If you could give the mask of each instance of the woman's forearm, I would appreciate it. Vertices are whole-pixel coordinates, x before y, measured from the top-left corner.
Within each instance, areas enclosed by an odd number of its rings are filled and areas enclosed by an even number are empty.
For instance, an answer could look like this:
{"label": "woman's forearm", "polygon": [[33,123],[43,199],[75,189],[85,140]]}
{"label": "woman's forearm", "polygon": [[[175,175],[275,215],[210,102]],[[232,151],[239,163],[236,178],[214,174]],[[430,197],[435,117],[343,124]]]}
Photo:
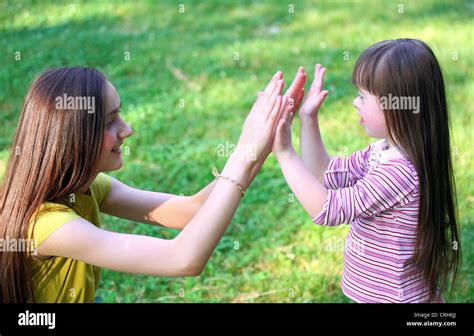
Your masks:
{"label": "woman's forearm", "polygon": [[[222,178],[218,178],[205,202],[195,216],[173,241],[177,251],[180,265],[185,265],[187,274],[200,274],[231,221],[242,198],[242,189],[248,186],[251,181],[252,172],[258,162],[244,154],[244,148],[251,148],[255,150],[255,156],[263,162],[271,151],[272,143],[272,135],[275,131],[276,123],[282,100],[280,94],[283,87],[282,73],[278,71],[270,81],[264,91],[259,94],[250,112],[245,120],[236,149],[232,154],[221,173]],[[223,177],[237,181],[237,185]]]}
{"label": "woman's forearm", "polygon": [[[191,211],[186,211],[186,220],[180,228],[184,228],[189,222],[198,212],[214,189],[216,183],[216,179],[202,189],[197,193],[190,197],[191,202],[189,207]],[[255,162],[249,176],[247,183],[242,185],[245,191],[250,185],[253,181],[264,162],[260,160]]]}
{"label": "woman's forearm", "polygon": [[[193,218],[175,239],[177,248],[180,252],[180,254],[192,270],[191,274],[198,274],[201,272],[231,221],[239,204],[242,197],[241,193],[238,187],[231,182],[220,177],[209,190],[210,192],[202,206]],[[237,155],[233,154],[227,162],[221,174],[232,178],[238,181],[243,186],[248,185],[250,181],[252,172],[256,163]]]}
{"label": "woman's forearm", "polygon": [[301,122],[300,141],[301,157],[305,165],[313,175],[317,177],[320,182],[323,183],[323,179],[324,173],[329,163],[330,158],[326,151],[320,132],[318,120],[307,116],[300,116]]}

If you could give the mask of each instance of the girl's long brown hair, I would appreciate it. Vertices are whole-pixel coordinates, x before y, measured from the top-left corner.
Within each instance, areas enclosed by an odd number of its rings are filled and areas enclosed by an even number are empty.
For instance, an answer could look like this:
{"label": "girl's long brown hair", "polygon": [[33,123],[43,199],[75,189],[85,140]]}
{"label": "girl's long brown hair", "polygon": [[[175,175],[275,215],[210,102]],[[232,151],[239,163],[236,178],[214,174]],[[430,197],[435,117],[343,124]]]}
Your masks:
{"label": "girl's long brown hair", "polygon": [[[27,93],[14,138],[5,174],[0,187],[0,238],[19,241],[28,239],[28,229],[30,220],[42,203],[47,201],[51,202],[61,200],[85,185],[93,174],[93,167],[99,157],[102,145],[104,126],[104,94],[107,80],[99,71],[92,68],[72,67],[48,70],[40,75],[31,85]],[[11,303],[34,301],[34,290],[31,278],[31,251],[0,251],[0,302]],[[57,108],[57,97],[64,97],[65,93],[69,97],[92,97],[90,101],[95,102],[93,113],[78,105],[70,109]]]}
{"label": "girl's long brown hair", "polygon": [[454,176],[452,167],[448,113],[443,76],[436,58],[430,47],[421,41],[413,39],[400,39],[379,42],[365,50],[358,59],[354,68],[352,81],[354,85],[365,90],[378,97],[412,97],[419,100],[418,109],[397,109],[383,108],[387,127],[387,137],[406,154],[416,168],[419,180],[420,202],[417,243],[417,251],[410,262],[415,263],[424,275],[429,289],[430,301],[434,299],[437,290],[446,291],[451,279],[452,291],[458,275],[461,257],[461,249],[457,224],[457,207]]}

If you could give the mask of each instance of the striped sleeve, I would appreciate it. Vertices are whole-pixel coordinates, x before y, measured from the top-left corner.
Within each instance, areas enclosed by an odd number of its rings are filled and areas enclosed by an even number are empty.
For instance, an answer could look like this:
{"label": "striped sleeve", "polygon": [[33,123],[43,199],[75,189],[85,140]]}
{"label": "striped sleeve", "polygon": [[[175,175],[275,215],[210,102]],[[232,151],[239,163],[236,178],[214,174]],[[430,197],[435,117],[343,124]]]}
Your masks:
{"label": "striped sleeve", "polygon": [[328,189],[336,189],[348,187],[355,184],[357,181],[365,175],[368,169],[367,167],[370,154],[373,147],[373,143],[365,149],[358,151],[347,157],[332,157],[324,174],[324,179],[323,184]]}
{"label": "striped sleeve", "polygon": [[331,226],[339,225],[344,223],[350,224],[357,218],[371,217],[397,205],[402,205],[407,203],[418,186],[418,179],[416,173],[405,159],[402,158],[398,159],[394,159],[378,165],[369,173],[363,178],[358,180],[354,185],[336,190],[329,189],[327,198],[320,213],[312,219],[315,224]]}

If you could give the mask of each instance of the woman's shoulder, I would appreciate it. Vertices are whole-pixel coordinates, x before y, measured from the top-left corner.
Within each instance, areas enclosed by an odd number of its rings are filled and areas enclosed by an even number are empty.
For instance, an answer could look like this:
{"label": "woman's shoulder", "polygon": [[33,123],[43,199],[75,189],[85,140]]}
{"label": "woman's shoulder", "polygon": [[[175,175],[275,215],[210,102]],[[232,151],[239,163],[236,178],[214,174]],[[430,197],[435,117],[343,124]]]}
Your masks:
{"label": "woman's shoulder", "polygon": [[90,186],[91,192],[96,200],[99,207],[106,198],[110,190],[111,183],[110,178],[107,174],[103,173],[99,173],[95,179]]}
{"label": "woman's shoulder", "polygon": [[31,218],[29,228],[29,238],[34,240],[34,246],[38,246],[51,234],[60,227],[70,221],[80,217],[74,209],[64,204],[52,202],[43,202]]}
{"label": "woman's shoulder", "polygon": [[[77,210],[67,202],[55,201],[53,202],[49,201],[41,204],[30,219],[29,232],[29,237],[33,237],[36,247],[40,244],[52,233],[60,227],[70,221],[81,217]],[[110,176],[100,172],[90,186],[91,195],[95,200],[99,206],[107,196],[110,189]],[[80,198],[75,201],[79,202]]]}

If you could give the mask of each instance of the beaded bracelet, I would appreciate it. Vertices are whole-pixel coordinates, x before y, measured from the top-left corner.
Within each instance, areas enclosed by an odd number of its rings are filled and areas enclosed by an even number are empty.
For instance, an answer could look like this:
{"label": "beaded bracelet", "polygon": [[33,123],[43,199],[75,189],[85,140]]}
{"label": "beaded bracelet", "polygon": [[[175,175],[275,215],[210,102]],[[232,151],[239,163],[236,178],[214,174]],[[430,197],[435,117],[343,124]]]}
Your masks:
{"label": "beaded bracelet", "polygon": [[241,184],[235,180],[229,177],[219,174],[217,168],[215,167],[212,168],[212,173],[213,175],[216,179],[221,178],[222,178],[231,182],[236,185],[239,189],[242,195],[243,198],[245,193]]}

